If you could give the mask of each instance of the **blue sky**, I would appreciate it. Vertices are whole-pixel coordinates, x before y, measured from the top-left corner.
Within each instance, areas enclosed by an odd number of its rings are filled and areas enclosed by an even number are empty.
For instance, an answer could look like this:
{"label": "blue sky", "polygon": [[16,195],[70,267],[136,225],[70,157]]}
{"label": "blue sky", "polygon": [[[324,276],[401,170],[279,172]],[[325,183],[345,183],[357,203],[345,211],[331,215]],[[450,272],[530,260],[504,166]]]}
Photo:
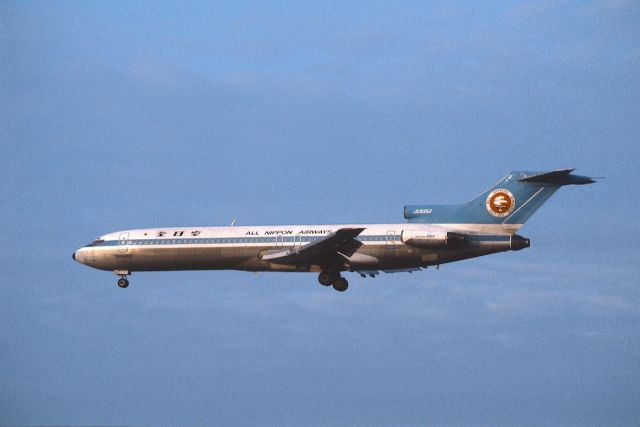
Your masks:
{"label": "blue sky", "polygon": [[[637,222],[640,115],[640,7],[631,0],[579,2],[211,2],[55,2],[3,2],[0,7],[0,222],[3,273],[0,281],[0,425],[233,424],[385,425],[396,424],[479,425],[637,425],[640,421],[640,271],[637,255],[640,227]],[[70,253],[99,235],[128,228],[180,225],[228,225],[234,217],[240,224],[401,222],[404,203],[457,203],[472,198],[512,169],[543,170],[575,166],[581,174],[607,177],[596,185],[562,189],[521,230],[533,243],[527,250],[446,265],[439,270],[366,279],[352,277],[349,291],[341,295],[318,285],[314,274],[219,272],[139,273],[125,292],[115,286],[115,276],[73,263]]]}

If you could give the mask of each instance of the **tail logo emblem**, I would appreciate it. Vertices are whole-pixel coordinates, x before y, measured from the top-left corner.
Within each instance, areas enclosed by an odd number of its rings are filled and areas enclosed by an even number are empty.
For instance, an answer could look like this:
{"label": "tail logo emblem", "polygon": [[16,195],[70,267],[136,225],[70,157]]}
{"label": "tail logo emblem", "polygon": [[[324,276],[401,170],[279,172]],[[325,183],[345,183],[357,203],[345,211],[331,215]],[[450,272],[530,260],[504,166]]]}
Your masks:
{"label": "tail logo emblem", "polygon": [[504,217],[510,214],[513,210],[515,206],[515,199],[512,193],[505,189],[498,189],[491,192],[486,199],[486,208],[490,214],[496,217]]}

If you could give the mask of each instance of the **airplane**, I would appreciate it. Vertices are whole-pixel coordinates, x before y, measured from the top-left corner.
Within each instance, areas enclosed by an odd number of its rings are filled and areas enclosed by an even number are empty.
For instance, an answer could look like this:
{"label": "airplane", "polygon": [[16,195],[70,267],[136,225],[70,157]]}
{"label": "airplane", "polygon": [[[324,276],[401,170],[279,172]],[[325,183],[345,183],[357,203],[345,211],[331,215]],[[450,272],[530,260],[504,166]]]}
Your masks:
{"label": "airplane", "polygon": [[576,169],[560,169],[547,172],[511,171],[496,184],[468,203],[453,205],[409,205],[404,207],[405,223],[385,224],[312,225],[233,226],[219,227],[173,227],[127,230],[106,234],[74,252],[72,257],[75,261],[94,268],[113,272],[121,278],[116,282],[121,289],[129,286],[127,277],[134,272],[157,271],[234,269],[246,271],[317,272],[319,284],[344,292],[349,286],[342,272],[355,272],[364,277],[374,277],[380,273],[412,272],[447,263],[511,250],[515,251],[530,247],[530,240],[515,233],[561,186],[592,184],[595,178],[571,174]]}

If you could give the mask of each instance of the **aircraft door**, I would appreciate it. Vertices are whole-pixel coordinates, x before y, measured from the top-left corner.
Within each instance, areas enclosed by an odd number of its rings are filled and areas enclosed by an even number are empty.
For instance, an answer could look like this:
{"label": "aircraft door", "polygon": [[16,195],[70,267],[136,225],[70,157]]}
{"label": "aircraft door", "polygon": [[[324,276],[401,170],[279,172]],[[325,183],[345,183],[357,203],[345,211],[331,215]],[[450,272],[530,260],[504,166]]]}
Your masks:
{"label": "aircraft door", "polygon": [[279,233],[276,237],[276,247],[283,247],[284,245],[284,235],[280,234]]}
{"label": "aircraft door", "polygon": [[387,231],[386,236],[386,247],[389,249],[395,249],[395,231]]}
{"label": "aircraft door", "polygon": [[118,252],[121,253],[127,253],[128,251],[128,243],[129,233],[121,233],[119,236],[118,248]]}

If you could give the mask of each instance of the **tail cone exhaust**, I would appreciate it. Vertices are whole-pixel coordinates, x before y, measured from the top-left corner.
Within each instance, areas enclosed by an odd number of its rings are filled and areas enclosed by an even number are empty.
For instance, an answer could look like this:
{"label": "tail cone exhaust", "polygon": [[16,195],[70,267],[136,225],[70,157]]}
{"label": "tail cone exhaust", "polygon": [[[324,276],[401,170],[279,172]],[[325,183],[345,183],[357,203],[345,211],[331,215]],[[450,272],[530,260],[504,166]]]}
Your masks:
{"label": "tail cone exhaust", "polygon": [[530,247],[530,239],[515,234],[511,236],[511,250],[515,250],[513,251],[519,250]]}

